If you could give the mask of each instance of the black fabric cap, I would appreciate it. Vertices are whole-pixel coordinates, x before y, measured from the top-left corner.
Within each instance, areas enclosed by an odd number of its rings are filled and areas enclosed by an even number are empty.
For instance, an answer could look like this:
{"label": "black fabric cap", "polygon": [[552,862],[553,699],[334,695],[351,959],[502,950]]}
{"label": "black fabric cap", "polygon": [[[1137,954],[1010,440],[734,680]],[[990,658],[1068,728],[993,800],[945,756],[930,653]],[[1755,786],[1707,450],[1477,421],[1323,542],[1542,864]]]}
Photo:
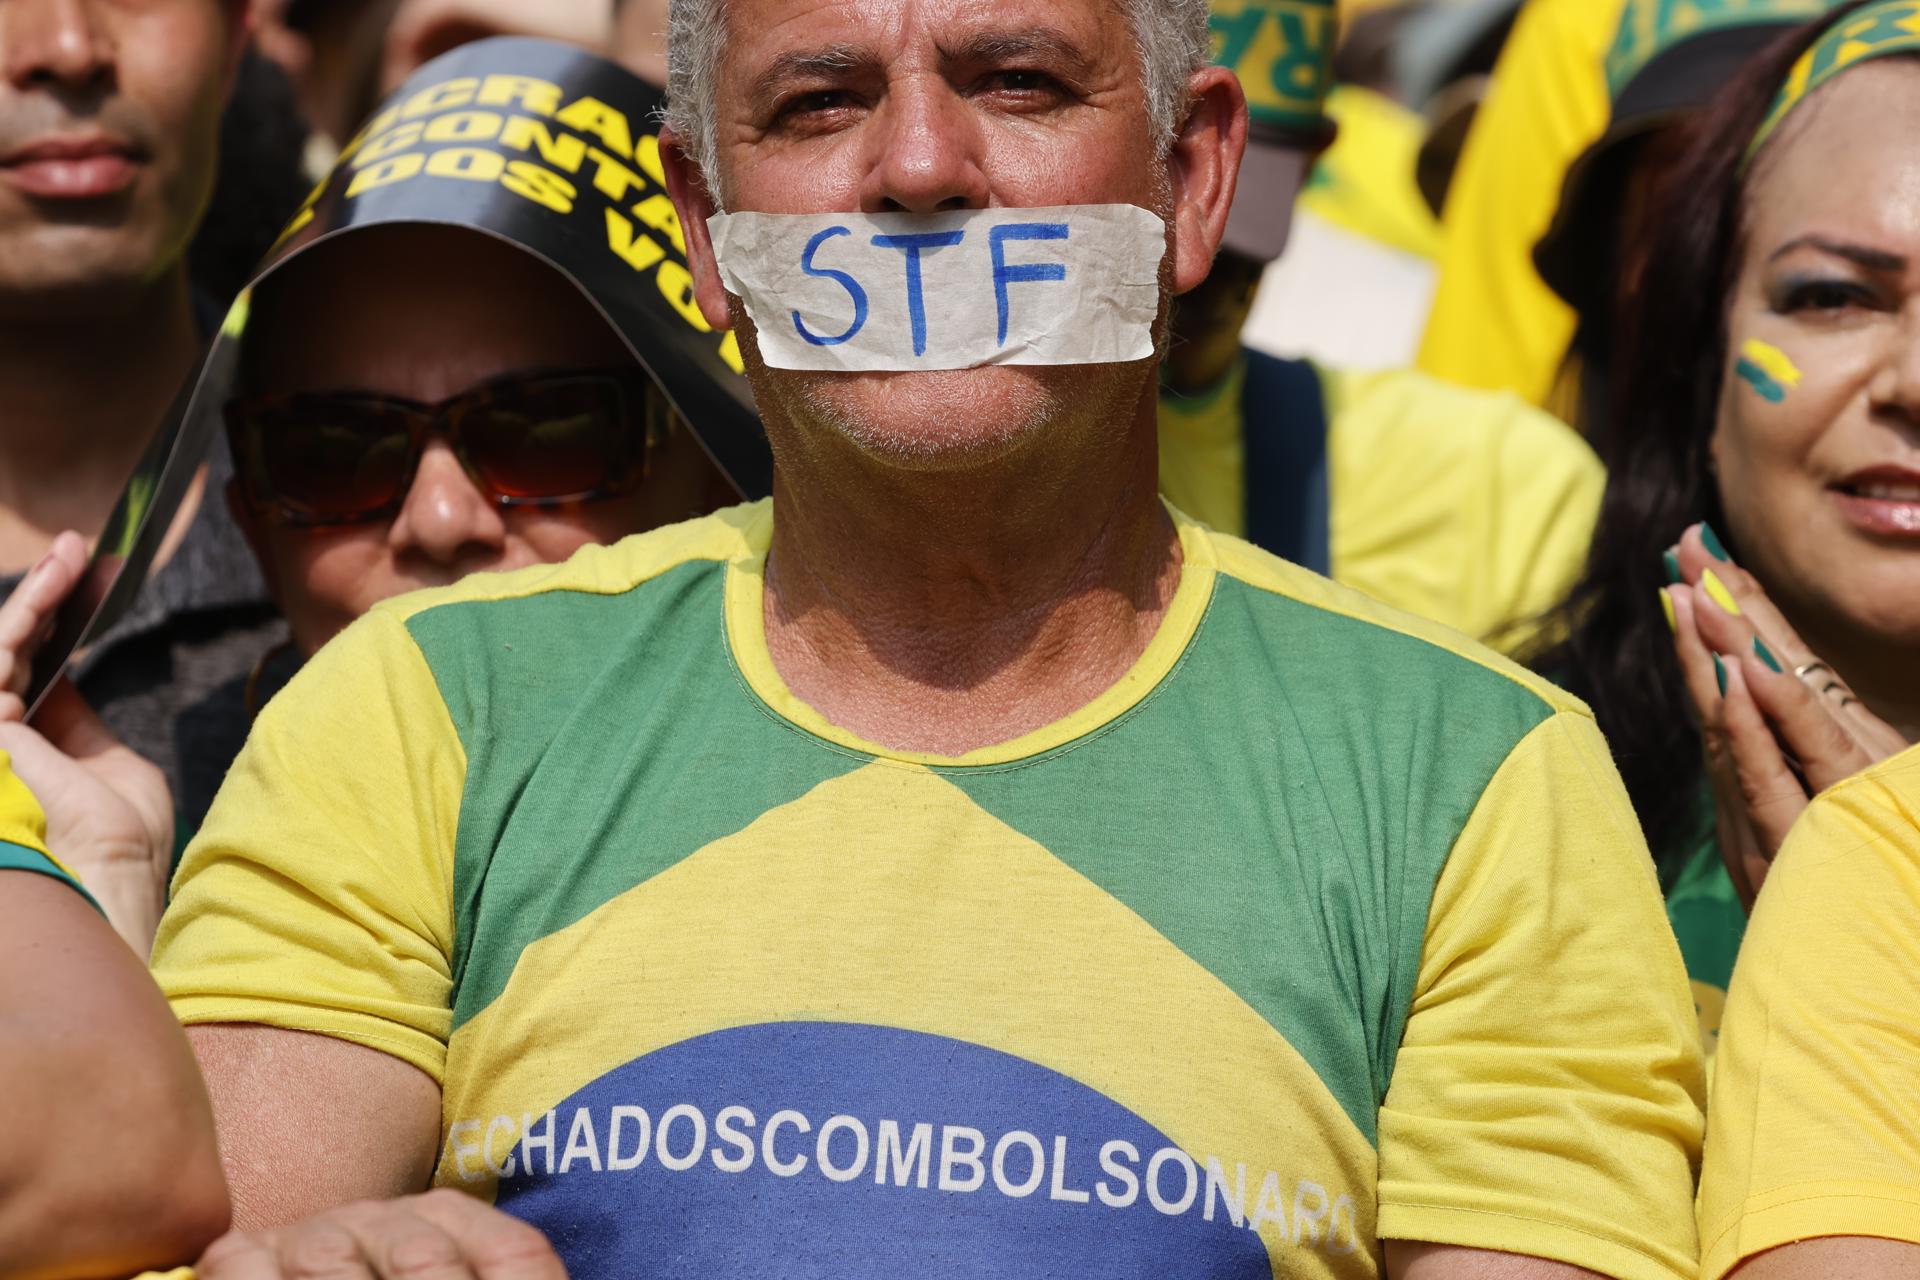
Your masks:
{"label": "black fabric cap", "polygon": [[1781,35],[1789,23],[1767,22],[1715,29],[1681,43],[1657,55],[1624,87],[1614,105],[1610,127],[1569,169],[1553,223],[1534,249],[1534,262],[1541,277],[1559,296],[1585,315],[1605,304],[1608,273],[1612,270],[1625,190],[1642,146],[1650,134],[1705,106],[1747,61]]}

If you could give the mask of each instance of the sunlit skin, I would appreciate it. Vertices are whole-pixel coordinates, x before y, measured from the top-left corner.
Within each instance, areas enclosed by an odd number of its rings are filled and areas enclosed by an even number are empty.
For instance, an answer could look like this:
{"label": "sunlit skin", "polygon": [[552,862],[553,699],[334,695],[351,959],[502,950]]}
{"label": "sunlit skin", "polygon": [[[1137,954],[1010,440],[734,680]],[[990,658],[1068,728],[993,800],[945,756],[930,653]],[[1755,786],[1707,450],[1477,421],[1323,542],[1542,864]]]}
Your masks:
{"label": "sunlit skin", "polygon": [[[1151,638],[1179,576],[1178,542],[1156,499],[1155,362],[1059,368],[1002,367],[907,375],[812,374],[766,369],[750,323],[732,307],[714,268],[703,221],[713,204],[670,136],[663,139],[704,314],[717,326],[735,324],[777,460],[775,540],[768,571],[768,640],[776,665],[793,690],[835,723],[891,744],[951,754],[1020,735],[1083,705],[1123,674]],[[1129,202],[1167,221],[1169,250],[1161,267],[1170,294],[1203,280],[1222,229],[1244,136],[1244,99],[1230,73],[1208,68],[1190,78],[1195,102],[1180,140],[1158,164],[1139,55],[1122,7],[1110,0],[736,0],[726,6],[728,38],[715,84],[719,195],[730,210],[785,213],[888,212]]]}
{"label": "sunlit skin", "polygon": [[[1160,169],[1138,162],[1151,148],[1149,121],[1130,30],[1116,5],[1054,5],[1043,0],[940,0],[912,5],[869,0],[742,0],[729,6],[729,42],[718,83],[717,130],[728,208],[793,213],[848,210],[887,212],[1130,202],[1167,215],[1172,194]],[[1057,432],[1070,414],[1091,431],[1126,417],[1152,367],[1144,362],[1131,366],[971,370],[915,375],[787,375],[761,380],[810,421],[839,424],[861,447],[931,467],[985,461],[1043,426]],[[839,50],[854,54],[849,67],[817,68],[796,59]]]}
{"label": "sunlit skin", "polygon": [[217,160],[217,128],[246,6],[217,0],[7,0],[0,8],[0,250],[0,294],[19,306],[71,305],[154,281],[184,250],[211,195]]}
{"label": "sunlit skin", "polygon": [[667,0],[624,0],[617,9],[612,50],[614,57],[631,70],[657,87],[664,86],[667,74],[666,54],[669,7]]}
{"label": "sunlit skin", "polygon": [[396,90],[417,67],[460,45],[495,36],[520,36],[557,40],[597,52],[604,51],[612,35],[613,16],[611,0],[400,0],[387,31],[381,90],[383,96]]}
{"label": "sunlit skin", "polygon": [[[1913,678],[1920,647],[1920,150],[1911,142],[1920,123],[1920,62],[1902,58],[1861,66],[1840,77],[1795,113],[1759,160],[1750,191],[1745,255],[1728,313],[1729,365],[1711,448],[1722,502],[1737,553],[1811,647],[1840,670],[1867,704],[1911,736],[1920,726],[1920,684]],[[1779,404],[1770,403],[1731,370],[1749,338],[1768,342],[1792,359],[1802,377]]]}
{"label": "sunlit skin", "polygon": [[[359,235],[291,266],[282,286],[263,290],[251,328],[260,346],[250,356],[252,391],[263,393],[363,390],[434,403],[506,374],[615,368],[632,362],[624,343],[572,285],[522,252],[479,235],[436,228],[397,228]],[[444,439],[430,439],[403,509],[390,522],[302,529],[261,517],[236,500],[237,510],[302,649],[310,653],[379,600],[412,590],[448,584],[474,572],[510,570],[565,559],[588,543],[603,543],[707,512],[736,498],[689,432],[677,429],[653,451],[648,477],[633,492],[615,499],[556,509],[502,509],[476,488]]]}

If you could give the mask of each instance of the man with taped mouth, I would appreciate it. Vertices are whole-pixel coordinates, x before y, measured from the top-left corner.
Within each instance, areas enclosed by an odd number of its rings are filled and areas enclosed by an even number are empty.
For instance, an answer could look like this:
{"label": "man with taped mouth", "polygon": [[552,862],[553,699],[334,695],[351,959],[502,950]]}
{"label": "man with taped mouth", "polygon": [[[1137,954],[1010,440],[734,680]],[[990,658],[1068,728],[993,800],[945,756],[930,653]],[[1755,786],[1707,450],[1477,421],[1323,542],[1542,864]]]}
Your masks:
{"label": "man with taped mouth", "polygon": [[[1692,1005],[1639,833],[1589,713],[1492,653],[1191,522],[1156,497],[1155,388],[1170,296],[1204,278],[1226,221],[1247,126],[1241,85],[1209,60],[1205,4],[1168,0],[674,0],[666,164],[705,321],[733,328],[775,452],[773,498],[535,570],[380,605],[320,653],[267,710],[184,868],[159,967],[208,1072],[243,1234],[219,1251],[235,1276],[286,1273],[322,1254],[344,1275],[391,1274],[401,1254],[479,1275],[491,1244],[460,1192],[497,1205],[501,1249],[535,1269],[530,1223],[574,1276],[1690,1276],[1696,1263],[1691,1194],[1703,1089]],[[1266,13],[1277,22],[1326,20],[1306,3]]]}

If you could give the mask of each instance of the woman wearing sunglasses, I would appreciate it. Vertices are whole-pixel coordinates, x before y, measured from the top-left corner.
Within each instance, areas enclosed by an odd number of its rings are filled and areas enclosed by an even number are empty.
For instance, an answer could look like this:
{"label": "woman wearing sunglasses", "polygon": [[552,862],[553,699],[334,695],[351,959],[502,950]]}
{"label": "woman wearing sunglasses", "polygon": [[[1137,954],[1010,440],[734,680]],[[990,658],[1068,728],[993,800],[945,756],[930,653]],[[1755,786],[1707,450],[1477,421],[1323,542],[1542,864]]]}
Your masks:
{"label": "woman wearing sunglasses", "polygon": [[[469,574],[564,560],[580,548],[704,514],[738,498],[612,328],[567,280],[531,256],[479,232],[444,226],[382,226],[320,244],[274,275],[256,292],[243,349],[241,386],[225,410],[236,466],[232,505],[290,625],[292,650],[307,656],[378,601],[407,591],[449,584]],[[273,663],[252,690],[256,706],[286,663]]]}
{"label": "woman wearing sunglasses", "polygon": [[[708,513],[738,497],[611,326],[569,280],[525,252],[478,231],[447,225],[383,225],[355,230],[307,250],[256,288],[242,349],[240,384],[224,409],[236,473],[227,497],[288,623],[286,639],[263,653],[246,683],[222,689],[200,709],[220,775],[238,752],[251,716],[311,653],[377,602],[401,593],[450,584],[470,574],[563,561],[581,548]],[[124,938],[144,957],[152,945],[175,852],[192,836],[212,796],[170,796],[163,776],[118,744],[71,690],[59,685],[31,731],[16,725],[9,743],[46,803],[52,829],[104,854],[73,866]],[[84,565],[84,546],[70,536],[0,609],[0,678],[16,704],[34,643]],[[0,721],[20,717],[16,706],[0,706]],[[219,725],[238,731],[223,743]]]}

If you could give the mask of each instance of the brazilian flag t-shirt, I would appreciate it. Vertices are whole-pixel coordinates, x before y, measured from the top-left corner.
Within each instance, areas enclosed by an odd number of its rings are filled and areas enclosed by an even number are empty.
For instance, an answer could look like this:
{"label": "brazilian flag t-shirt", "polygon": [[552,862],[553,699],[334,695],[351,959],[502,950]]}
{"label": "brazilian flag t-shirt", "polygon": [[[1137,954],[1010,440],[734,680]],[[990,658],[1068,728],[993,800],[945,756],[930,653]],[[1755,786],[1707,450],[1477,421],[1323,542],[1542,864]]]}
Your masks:
{"label": "brazilian flag t-shirt", "polygon": [[761,603],[772,510],[760,504],[581,553],[570,561],[381,605],[317,657],[267,710],[180,871],[155,958],[160,979],[185,1023],[253,1023],[335,1036],[412,1062],[444,1090],[438,1184],[468,1189],[545,1230],[576,1277],[1373,1277],[1382,1273],[1381,1239],[1426,1240],[1551,1257],[1629,1280],[1691,1276],[1701,1085],[1692,1003],[1644,847],[1593,720],[1580,705],[1485,651],[1176,516],[1185,562],[1160,633],[1124,679],[1064,722],[957,759],[889,751],[832,726],[784,685],[766,650]]}

